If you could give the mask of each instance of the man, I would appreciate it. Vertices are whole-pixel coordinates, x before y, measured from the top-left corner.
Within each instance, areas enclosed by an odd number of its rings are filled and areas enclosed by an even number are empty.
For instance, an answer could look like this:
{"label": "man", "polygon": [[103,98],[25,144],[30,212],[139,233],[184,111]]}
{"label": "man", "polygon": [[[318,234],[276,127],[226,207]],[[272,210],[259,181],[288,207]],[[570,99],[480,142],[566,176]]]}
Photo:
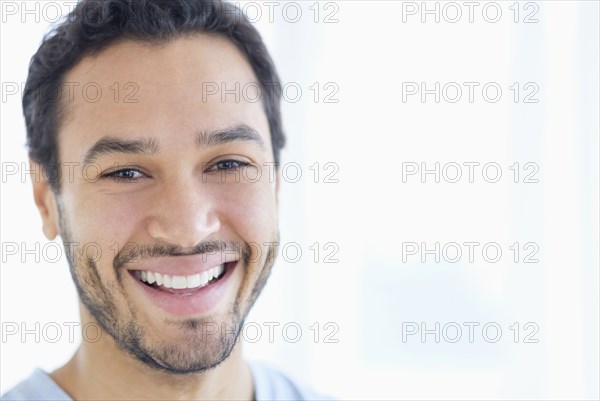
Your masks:
{"label": "man", "polygon": [[[83,0],[43,43],[31,61],[23,102],[31,165],[47,173],[33,184],[35,201],[43,220],[43,231],[50,240],[60,234],[68,256],[71,272],[79,295],[82,325],[96,324],[104,333],[97,342],[83,342],[68,363],[49,374],[40,370],[4,395],[3,399],[59,400],[190,399],[302,399],[316,397],[280,373],[260,365],[244,362],[238,338],[245,318],[267,280],[276,255],[279,176],[275,167],[284,143],[279,106],[281,94],[278,76],[260,36],[234,6],[218,1],[182,0]],[[246,88],[247,96],[215,96],[215,88]],[[88,244],[93,244],[97,254],[90,255]]]}

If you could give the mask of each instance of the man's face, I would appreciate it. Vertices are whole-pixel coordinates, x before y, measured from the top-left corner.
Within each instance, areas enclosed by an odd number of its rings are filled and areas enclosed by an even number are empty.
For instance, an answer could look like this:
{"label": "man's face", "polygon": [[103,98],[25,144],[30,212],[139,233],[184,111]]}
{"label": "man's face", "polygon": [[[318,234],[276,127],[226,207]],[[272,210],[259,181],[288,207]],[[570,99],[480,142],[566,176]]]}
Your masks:
{"label": "man's face", "polygon": [[[213,367],[229,355],[239,332],[239,327],[268,277],[276,249],[268,244],[278,240],[277,217],[277,186],[272,166],[273,155],[267,119],[261,103],[250,95],[257,82],[250,65],[232,43],[219,37],[202,35],[178,39],[159,46],[127,41],[113,45],[97,56],[85,58],[66,75],[65,82],[75,84],[71,99],[65,99],[66,114],[58,136],[59,157],[62,163],[78,163],[71,178],[69,168],[63,168],[61,190],[57,203],[60,219],[60,232],[66,247],[74,250],[70,258],[71,269],[83,304],[98,323],[111,334],[119,346],[150,366],[180,373],[198,371]],[[87,100],[81,87],[90,83],[103,89],[101,99],[96,101],[96,91],[88,85]],[[245,84],[249,91],[246,98],[238,93],[221,96],[221,90],[238,88],[244,95]]]}

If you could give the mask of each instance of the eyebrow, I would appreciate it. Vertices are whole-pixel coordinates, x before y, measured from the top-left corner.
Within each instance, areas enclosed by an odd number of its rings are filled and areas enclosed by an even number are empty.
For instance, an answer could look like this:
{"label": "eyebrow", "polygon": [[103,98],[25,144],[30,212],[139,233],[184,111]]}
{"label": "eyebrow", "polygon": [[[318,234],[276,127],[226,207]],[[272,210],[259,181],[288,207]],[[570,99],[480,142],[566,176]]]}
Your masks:
{"label": "eyebrow", "polygon": [[236,141],[248,141],[253,142],[258,145],[261,149],[265,149],[266,147],[261,135],[254,129],[246,125],[241,124],[230,128],[208,132],[198,132],[195,139],[196,144],[202,147],[212,147]]}
{"label": "eyebrow", "polygon": [[[84,157],[84,164],[92,163],[101,156],[114,153],[129,154],[157,154],[160,150],[159,141],[154,137],[145,138],[130,140],[108,136],[100,139],[87,151]],[[197,146],[207,148],[238,141],[248,141],[257,144],[261,149],[265,149],[266,147],[261,135],[254,129],[244,124],[211,132],[201,131],[197,133],[194,141]]]}
{"label": "eyebrow", "polygon": [[157,140],[153,137],[140,139],[130,140],[114,137],[103,137],[94,144],[86,153],[84,159],[84,164],[92,163],[98,158],[103,155],[114,153],[133,154],[154,154],[159,152],[159,145]]}

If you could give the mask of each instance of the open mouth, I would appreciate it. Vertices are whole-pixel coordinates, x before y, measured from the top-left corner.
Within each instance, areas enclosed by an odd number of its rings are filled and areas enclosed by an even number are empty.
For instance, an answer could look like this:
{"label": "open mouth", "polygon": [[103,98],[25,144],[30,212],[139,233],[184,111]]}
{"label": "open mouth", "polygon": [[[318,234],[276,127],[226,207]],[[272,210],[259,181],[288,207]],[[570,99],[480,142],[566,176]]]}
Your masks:
{"label": "open mouth", "polygon": [[211,286],[221,280],[226,274],[238,261],[221,264],[203,272],[191,275],[181,276],[183,275],[171,275],[155,272],[143,270],[130,270],[131,275],[146,286],[156,290],[178,295],[185,296],[192,295],[203,289]]}

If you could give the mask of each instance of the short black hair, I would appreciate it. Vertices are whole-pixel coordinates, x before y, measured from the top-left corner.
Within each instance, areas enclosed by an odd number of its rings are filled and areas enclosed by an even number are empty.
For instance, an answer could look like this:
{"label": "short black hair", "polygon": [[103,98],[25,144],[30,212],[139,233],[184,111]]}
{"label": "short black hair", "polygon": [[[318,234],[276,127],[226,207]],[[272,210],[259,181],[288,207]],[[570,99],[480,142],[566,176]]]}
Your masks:
{"label": "short black hair", "polygon": [[188,34],[206,33],[219,35],[233,42],[249,61],[261,87],[261,99],[268,120],[275,164],[279,165],[281,148],[286,144],[280,115],[281,83],[273,62],[257,30],[235,5],[221,0],[82,0],[63,21],[45,36],[38,50],[31,60],[22,102],[27,132],[27,145],[30,158],[41,165],[55,192],[60,192],[60,172],[56,139],[61,120],[64,116],[64,103],[55,94],[55,89],[62,87],[65,74],[87,55],[97,54],[117,41],[130,40],[154,43],[164,43]]}

